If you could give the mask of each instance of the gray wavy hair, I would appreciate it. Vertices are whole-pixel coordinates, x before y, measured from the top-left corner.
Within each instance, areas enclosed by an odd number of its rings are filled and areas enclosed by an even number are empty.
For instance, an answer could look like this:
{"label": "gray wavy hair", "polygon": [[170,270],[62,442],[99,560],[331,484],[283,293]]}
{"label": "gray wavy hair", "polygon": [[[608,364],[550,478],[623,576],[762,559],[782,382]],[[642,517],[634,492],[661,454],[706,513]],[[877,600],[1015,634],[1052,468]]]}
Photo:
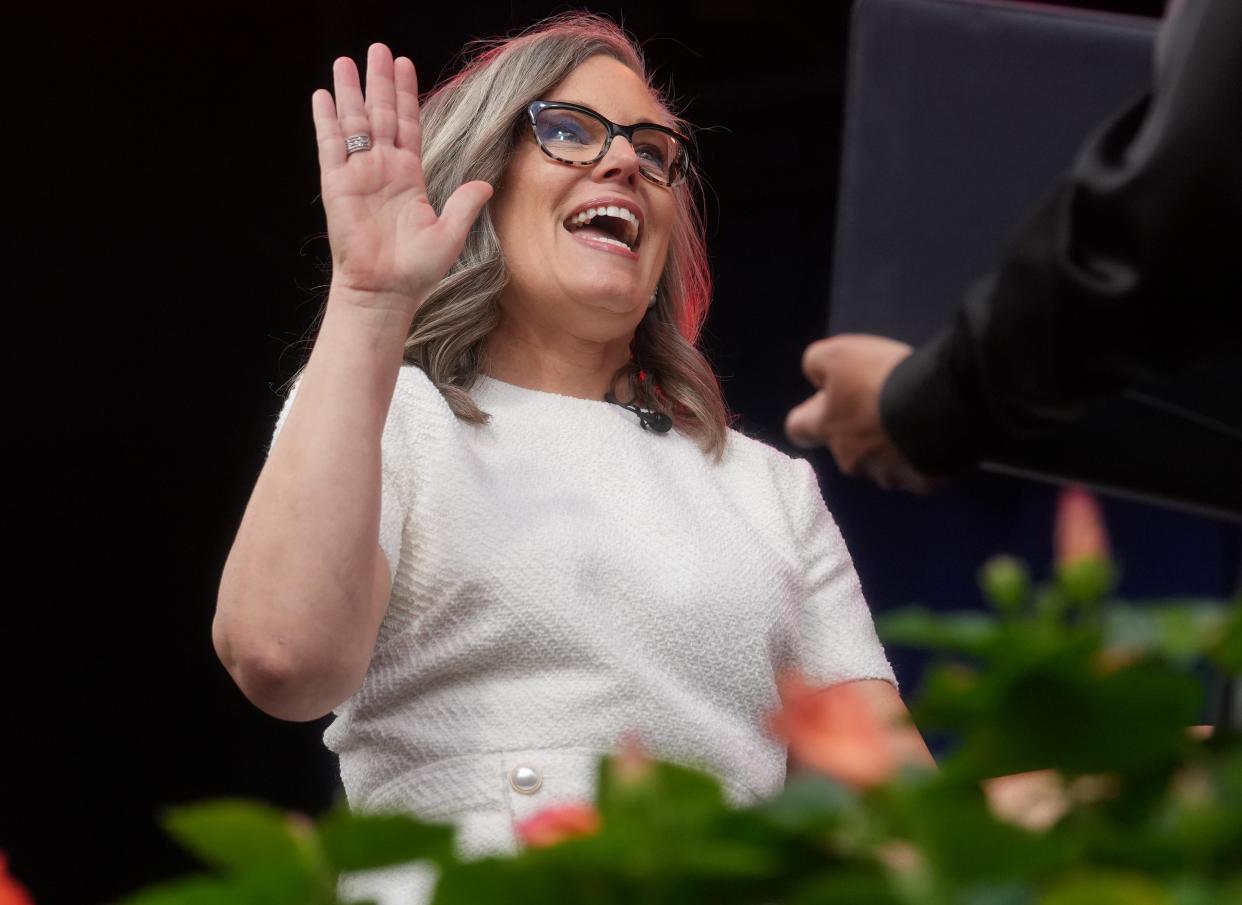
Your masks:
{"label": "gray wavy hair", "polygon": [[[471,179],[498,185],[507,169],[525,109],[594,55],[605,54],[627,66],[643,79],[663,108],[669,108],[662,94],[653,87],[640,49],[617,25],[602,16],[572,12],[548,19],[515,37],[486,42],[456,75],[434,88],[422,102],[423,169],[429,201],[439,211],[456,188]],[[719,460],[725,449],[729,416],[715,373],[696,346],[712,294],[699,202],[701,183],[694,172],[674,190],[676,212],[665,267],[658,282],[656,303],[643,317],[631,342],[631,360],[613,376],[613,387],[628,379],[637,404],[667,412],[678,429],[695,439],[706,453]],[[500,321],[499,297],[509,278],[490,211],[486,205],[467,239],[461,256],[414,316],[404,351],[405,360],[422,368],[459,419],[484,424],[487,418],[466,392],[478,377],[488,337]],[[685,131],[686,123],[669,112],[674,122]]]}

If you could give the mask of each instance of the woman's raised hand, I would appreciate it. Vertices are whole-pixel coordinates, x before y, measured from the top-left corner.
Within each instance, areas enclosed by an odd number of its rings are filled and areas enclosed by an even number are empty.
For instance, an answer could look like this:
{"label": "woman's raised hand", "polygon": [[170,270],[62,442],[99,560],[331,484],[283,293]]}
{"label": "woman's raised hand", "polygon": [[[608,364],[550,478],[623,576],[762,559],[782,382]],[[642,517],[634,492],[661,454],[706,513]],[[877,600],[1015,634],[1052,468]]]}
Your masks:
{"label": "woman's raised hand", "polygon": [[[422,138],[415,68],[407,57],[394,60],[388,47],[377,42],[368,51],[365,99],[354,62],[346,57],[338,58],[333,65],[335,95],[321,88],[311,97],[318,145],[322,192],[333,264],[333,285],[362,306],[396,310],[411,317],[458,257],[471,227],[493,190],[485,181],[468,182],[456,189],[438,216],[427,198],[421,159]],[[346,139],[358,135],[370,136],[371,148],[347,154]]]}

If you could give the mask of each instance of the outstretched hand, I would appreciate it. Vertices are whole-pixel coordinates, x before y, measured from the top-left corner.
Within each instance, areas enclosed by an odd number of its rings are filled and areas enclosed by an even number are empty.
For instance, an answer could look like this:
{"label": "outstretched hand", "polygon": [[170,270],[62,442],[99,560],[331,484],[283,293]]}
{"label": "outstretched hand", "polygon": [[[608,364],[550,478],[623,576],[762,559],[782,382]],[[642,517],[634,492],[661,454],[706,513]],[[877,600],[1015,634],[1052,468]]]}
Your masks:
{"label": "outstretched hand", "polygon": [[909,345],[884,337],[846,334],[817,341],[806,348],[803,358],[803,372],[818,391],[788,413],[785,428],[790,441],[805,449],[827,444],[842,471],[848,475],[869,478],[884,489],[899,489],[927,494],[941,482],[918,471],[895,445],[882,424],[879,402],[881,390],[893,369],[913,351]]}
{"label": "outstretched hand", "polygon": [[[487,182],[473,181],[458,187],[438,215],[427,198],[421,157],[422,141],[417,79],[413,63],[404,56],[394,61],[389,47],[377,42],[368,51],[365,98],[354,61],[345,56],[337,59],[333,65],[335,95],[322,88],[313,93],[312,106],[319,153],[322,192],[333,262],[333,285],[351,291],[353,297],[372,299],[377,306],[398,308],[410,317],[461,254],[467,234],[493,189]],[[346,138],[358,135],[370,136],[371,149],[347,153]]]}

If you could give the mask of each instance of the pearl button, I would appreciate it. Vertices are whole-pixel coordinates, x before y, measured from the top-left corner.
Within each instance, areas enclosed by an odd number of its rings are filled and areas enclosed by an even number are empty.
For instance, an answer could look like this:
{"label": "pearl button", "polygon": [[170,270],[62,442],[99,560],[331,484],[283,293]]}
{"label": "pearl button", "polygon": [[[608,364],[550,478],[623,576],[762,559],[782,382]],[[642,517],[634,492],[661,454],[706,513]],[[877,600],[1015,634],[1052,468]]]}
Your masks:
{"label": "pearl button", "polygon": [[543,778],[540,772],[537,768],[527,765],[518,765],[510,771],[510,783],[514,790],[522,794],[531,795],[538,791],[542,784]]}

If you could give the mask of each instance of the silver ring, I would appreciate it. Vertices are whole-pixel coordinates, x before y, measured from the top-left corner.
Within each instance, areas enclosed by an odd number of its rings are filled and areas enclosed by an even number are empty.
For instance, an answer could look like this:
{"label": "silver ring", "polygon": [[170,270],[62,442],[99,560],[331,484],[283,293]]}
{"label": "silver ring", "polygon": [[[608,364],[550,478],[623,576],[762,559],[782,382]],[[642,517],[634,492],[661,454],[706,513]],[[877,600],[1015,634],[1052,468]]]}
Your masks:
{"label": "silver ring", "polygon": [[353,153],[360,151],[366,151],[372,149],[372,143],[369,135],[364,133],[354,135],[347,137],[345,141],[347,152],[347,157]]}

